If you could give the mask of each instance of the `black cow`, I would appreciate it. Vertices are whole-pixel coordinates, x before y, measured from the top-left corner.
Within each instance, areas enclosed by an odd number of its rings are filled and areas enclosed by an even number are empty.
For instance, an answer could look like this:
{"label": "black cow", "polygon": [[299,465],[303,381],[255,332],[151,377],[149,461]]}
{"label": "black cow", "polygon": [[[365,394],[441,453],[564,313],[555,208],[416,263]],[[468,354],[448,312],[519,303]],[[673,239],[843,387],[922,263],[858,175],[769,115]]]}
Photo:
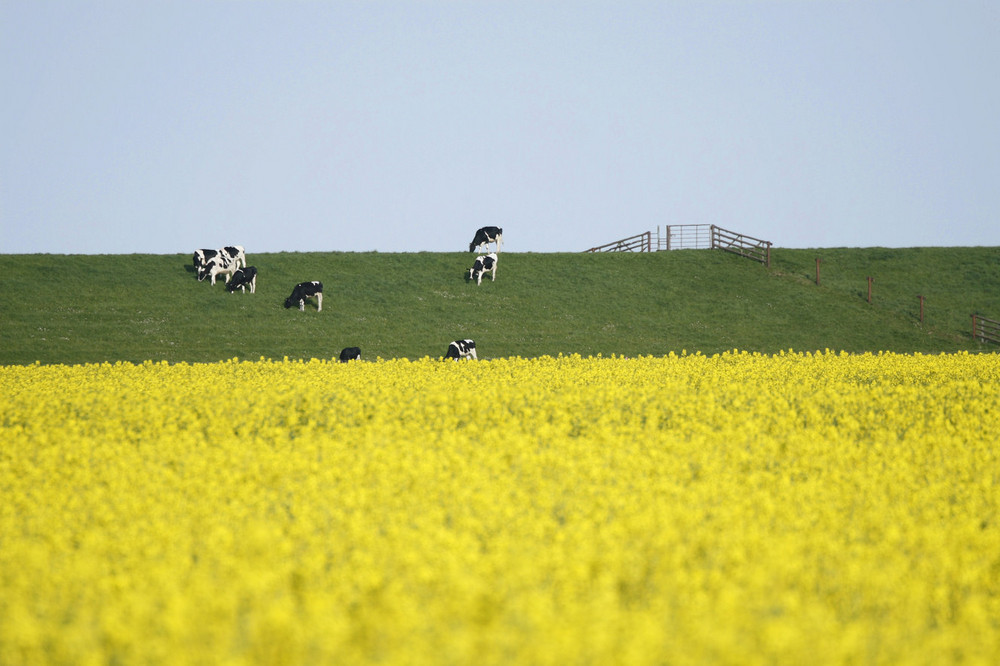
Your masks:
{"label": "black cow", "polygon": [[491,279],[495,281],[498,257],[496,253],[489,253],[491,254],[476,257],[473,267],[469,269],[467,280],[476,280],[477,285],[480,285],[482,278],[485,273],[491,273]]}
{"label": "black cow", "polygon": [[228,246],[221,249],[200,249],[195,251],[193,255],[193,262],[196,273],[200,273],[200,270],[208,261],[217,256],[224,255],[237,262],[237,267],[241,266],[245,268],[247,266],[244,248],[241,246]]}
{"label": "black cow", "polygon": [[342,350],[339,358],[341,362],[347,362],[353,360],[361,360],[361,350],[357,347],[347,347]]}
{"label": "black cow", "polygon": [[244,292],[248,286],[251,294],[255,293],[257,270],[254,266],[251,266],[236,270],[231,279],[227,284],[226,288],[230,293],[234,293],[237,288]]}
{"label": "black cow", "polygon": [[470,252],[479,251],[490,243],[494,243],[496,248],[495,252],[499,252],[502,244],[502,236],[503,230],[495,226],[489,226],[478,229],[472,242],[469,247]]}
{"label": "black cow", "polygon": [[456,340],[450,343],[445,358],[458,360],[462,358],[469,360],[477,360],[476,346],[474,341],[470,339]]}
{"label": "black cow", "polygon": [[284,304],[285,308],[290,308],[297,304],[300,311],[304,311],[305,299],[315,296],[317,300],[317,310],[322,311],[322,298],[323,286],[321,282],[317,281],[303,282],[296,285],[290,297],[286,299]]}

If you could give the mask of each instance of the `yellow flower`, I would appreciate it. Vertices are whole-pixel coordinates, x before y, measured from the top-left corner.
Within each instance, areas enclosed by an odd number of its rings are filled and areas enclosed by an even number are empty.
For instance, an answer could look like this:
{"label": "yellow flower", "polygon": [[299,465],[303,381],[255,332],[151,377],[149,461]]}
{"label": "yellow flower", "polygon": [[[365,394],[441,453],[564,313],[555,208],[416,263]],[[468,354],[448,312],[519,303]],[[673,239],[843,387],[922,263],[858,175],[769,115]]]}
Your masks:
{"label": "yellow flower", "polygon": [[551,357],[451,363],[428,358],[344,364],[323,360],[229,360],[219,363],[0,367],[0,664],[156,663],[495,663],[995,663],[1000,657],[1000,484],[997,480],[1000,385],[998,355],[915,355],[785,351],[773,356],[735,350],[709,357],[685,351],[665,357]]}

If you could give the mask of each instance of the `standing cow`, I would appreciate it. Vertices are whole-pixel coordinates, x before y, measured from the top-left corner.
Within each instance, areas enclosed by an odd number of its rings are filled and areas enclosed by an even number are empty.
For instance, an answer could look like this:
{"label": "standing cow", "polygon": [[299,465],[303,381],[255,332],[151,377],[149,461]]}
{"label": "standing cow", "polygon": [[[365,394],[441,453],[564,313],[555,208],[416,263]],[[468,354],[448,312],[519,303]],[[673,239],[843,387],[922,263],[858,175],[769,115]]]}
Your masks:
{"label": "standing cow", "polygon": [[211,284],[215,285],[217,275],[224,275],[227,285],[232,275],[237,272],[238,268],[237,260],[233,257],[225,253],[221,253],[207,260],[198,270],[197,280],[202,281],[207,278],[211,278]]}
{"label": "standing cow", "polygon": [[491,253],[487,255],[476,257],[473,267],[469,269],[467,279],[476,281],[477,285],[480,285],[482,278],[485,273],[491,273],[491,281],[495,281],[498,257],[496,253]]}
{"label": "standing cow", "polygon": [[489,226],[478,229],[473,240],[470,244],[469,249],[470,252],[479,252],[484,247],[491,243],[495,243],[495,252],[499,252],[502,244],[502,228],[494,226]]}
{"label": "standing cow", "polygon": [[247,264],[244,248],[241,246],[228,246],[221,249],[200,249],[195,251],[193,255],[193,264],[196,273],[200,273],[200,269],[210,260],[218,256],[225,256],[235,261],[238,267],[246,268]]}
{"label": "standing cow", "polygon": [[305,300],[315,296],[317,300],[317,311],[322,311],[323,286],[321,282],[316,281],[298,283],[294,288],[290,297],[285,300],[284,305],[286,309],[294,306],[297,304],[300,311],[304,311]]}
{"label": "standing cow", "polygon": [[456,340],[450,343],[445,358],[458,360],[463,358],[467,360],[477,360],[476,346],[474,341],[470,339]]}

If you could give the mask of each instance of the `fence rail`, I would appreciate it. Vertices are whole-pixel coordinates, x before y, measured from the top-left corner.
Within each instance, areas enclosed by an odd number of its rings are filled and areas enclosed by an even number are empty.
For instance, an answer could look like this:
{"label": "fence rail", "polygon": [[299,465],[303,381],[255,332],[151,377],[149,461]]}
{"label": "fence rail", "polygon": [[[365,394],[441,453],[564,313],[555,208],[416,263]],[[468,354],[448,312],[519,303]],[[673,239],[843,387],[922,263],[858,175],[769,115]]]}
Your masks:
{"label": "fence rail", "polygon": [[651,232],[647,231],[624,239],[603,245],[591,248],[586,252],[606,252],[619,251],[642,252],[652,252],[652,247]]}
{"label": "fence rail", "polygon": [[972,315],[973,339],[1000,344],[1000,322],[974,314]]}
{"label": "fence rail", "polygon": [[[720,249],[746,257],[770,266],[771,242],[758,239],[713,225],[667,225],[662,230],[658,225],[656,233],[655,251],[685,249]],[[654,251],[652,232],[647,231],[621,240],[591,248],[586,252],[611,252],[616,251],[649,252]]]}
{"label": "fence rail", "polygon": [[687,225],[665,225],[661,231],[661,226],[657,226],[656,235],[656,251],[662,251],[689,249],[710,249],[712,245],[712,231],[713,225],[699,224],[691,224]]}
{"label": "fence rail", "polygon": [[772,243],[734,232],[711,225],[712,249],[720,249],[761,262],[770,267],[770,254]]}

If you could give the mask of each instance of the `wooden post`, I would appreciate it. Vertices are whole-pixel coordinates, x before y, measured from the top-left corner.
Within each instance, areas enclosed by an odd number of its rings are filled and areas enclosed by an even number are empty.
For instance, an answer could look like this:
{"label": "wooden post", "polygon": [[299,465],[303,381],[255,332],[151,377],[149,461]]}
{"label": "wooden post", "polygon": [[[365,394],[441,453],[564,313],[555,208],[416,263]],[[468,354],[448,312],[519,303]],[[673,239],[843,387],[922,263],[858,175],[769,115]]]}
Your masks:
{"label": "wooden post", "polygon": [[924,300],[925,300],[923,295],[917,295],[920,303],[920,312],[919,319],[922,324],[924,320]]}
{"label": "wooden post", "polygon": [[868,287],[868,291],[867,300],[869,304],[872,302],[872,289],[873,277],[869,276],[867,277]]}
{"label": "wooden post", "polygon": [[821,259],[817,257],[815,260],[816,264],[816,275],[815,282],[817,286],[820,286],[820,269]]}

